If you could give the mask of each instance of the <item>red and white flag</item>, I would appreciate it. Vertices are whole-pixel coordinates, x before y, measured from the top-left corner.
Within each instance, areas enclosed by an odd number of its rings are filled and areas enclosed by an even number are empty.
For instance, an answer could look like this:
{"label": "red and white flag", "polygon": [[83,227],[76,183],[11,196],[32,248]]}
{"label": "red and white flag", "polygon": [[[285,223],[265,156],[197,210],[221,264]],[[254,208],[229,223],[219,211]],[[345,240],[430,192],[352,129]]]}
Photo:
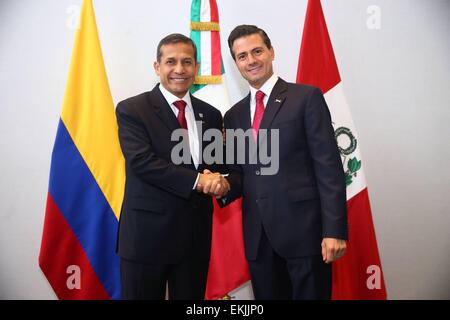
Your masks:
{"label": "red and white flag", "polygon": [[304,25],[297,75],[297,83],[312,85],[321,88],[330,111],[337,140],[346,176],[349,235],[347,254],[341,259],[333,263],[332,299],[386,299],[386,292],[371,212],[366,181],[363,170],[358,137],[342,87],[338,69],[323,13],[320,0],[309,0]]}

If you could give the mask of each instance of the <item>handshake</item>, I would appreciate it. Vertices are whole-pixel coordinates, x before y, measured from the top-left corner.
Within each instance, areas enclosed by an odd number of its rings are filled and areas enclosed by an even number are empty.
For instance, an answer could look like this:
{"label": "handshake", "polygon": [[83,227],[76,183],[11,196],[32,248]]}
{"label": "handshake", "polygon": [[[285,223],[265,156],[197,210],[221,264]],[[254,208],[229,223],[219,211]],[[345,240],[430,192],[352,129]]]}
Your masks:
{"label": "handshake", "polygon": [[230,186],[227,180],[219,173],[213,173],[209,170],[205,169],[199,178],[196,188],[197,192],[202,192],[209,195],[214,196],[218,199],[223,198],[227,194],[230,189]]}

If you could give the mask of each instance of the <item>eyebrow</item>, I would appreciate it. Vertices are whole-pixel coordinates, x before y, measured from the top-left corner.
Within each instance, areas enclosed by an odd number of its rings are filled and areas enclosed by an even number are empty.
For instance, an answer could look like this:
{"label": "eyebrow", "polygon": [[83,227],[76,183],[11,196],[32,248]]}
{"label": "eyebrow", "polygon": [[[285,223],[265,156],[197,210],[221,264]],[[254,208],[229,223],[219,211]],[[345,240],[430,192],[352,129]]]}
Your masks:
{"label": "eyebrow", "polygon": [[[257,47],[256,47],[250,50],[250,52],[254,52],[256,50],[263,49],[263,47],[261,46]],[[247,51],[242,51],[244,52],[240,52],[235,55],[237,56],[241,56],[239,55],[247,54]]]}
{"label": "eyebrow", "polygon": [[263,49],[263,47],[261,46],[259,47],[257,47],[251,50],[252,52],[256,50]]}
{"label": "eyebrow", "polygon": [[[169,60],[175,60],[178,58],[174,57],[169,56],[169,57],[162,58],[166,61]],[[192,57],[186,57],[179,59],[183,61],[190,60],[194,60],[194,58]]]}

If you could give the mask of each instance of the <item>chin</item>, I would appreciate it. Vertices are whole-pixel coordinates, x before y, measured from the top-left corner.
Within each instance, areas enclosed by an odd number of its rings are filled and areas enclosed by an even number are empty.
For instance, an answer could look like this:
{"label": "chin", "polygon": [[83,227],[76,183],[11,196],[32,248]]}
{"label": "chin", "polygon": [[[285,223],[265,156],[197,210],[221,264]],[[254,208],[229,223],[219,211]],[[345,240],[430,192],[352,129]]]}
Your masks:
{"label": "chin", "polygon": [[251,84],[254,86],[260,84],[261,82],[261,78],[257,78],[259,79],[250,79],[249,82]]}
{"label": "chin", "polygon": [[262,81],[260,80],[264,77],[257,75],[258,76],[253,75],[249,77],[249,81],[250,80],[253,82],[257,82]]}
{"label": "chin", "polygon": [[174,86],[173,91],[177,93],[182,93],[186,92],[189,88],[189,87],[182,86],[184,87],[175,87]]}

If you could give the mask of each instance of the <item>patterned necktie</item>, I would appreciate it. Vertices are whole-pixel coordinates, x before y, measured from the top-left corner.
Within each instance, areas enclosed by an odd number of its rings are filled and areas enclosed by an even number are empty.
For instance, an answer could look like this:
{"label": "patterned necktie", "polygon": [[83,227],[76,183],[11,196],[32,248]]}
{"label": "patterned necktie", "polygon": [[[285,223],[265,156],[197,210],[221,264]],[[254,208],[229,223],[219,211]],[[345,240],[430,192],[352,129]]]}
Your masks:
{"label": "patterned necktie", "polygon": [[187,129],[187,123],[185,115],[185,109],[187,104],[186,102],[182,100],[178,100],[173,103],[174,105],[178,110],[178,116],[177,118],[181,128],[186,129]]}
{"label": "patterned necktie", "polygon": [[264,104],[263,100],[265,95],[264,92],[258,90],[256,93],[256,106],[253,121],[252,127],[253,135],[255,142],[257,141],[257,137],[259,128],[263,117],[264,111]]}

